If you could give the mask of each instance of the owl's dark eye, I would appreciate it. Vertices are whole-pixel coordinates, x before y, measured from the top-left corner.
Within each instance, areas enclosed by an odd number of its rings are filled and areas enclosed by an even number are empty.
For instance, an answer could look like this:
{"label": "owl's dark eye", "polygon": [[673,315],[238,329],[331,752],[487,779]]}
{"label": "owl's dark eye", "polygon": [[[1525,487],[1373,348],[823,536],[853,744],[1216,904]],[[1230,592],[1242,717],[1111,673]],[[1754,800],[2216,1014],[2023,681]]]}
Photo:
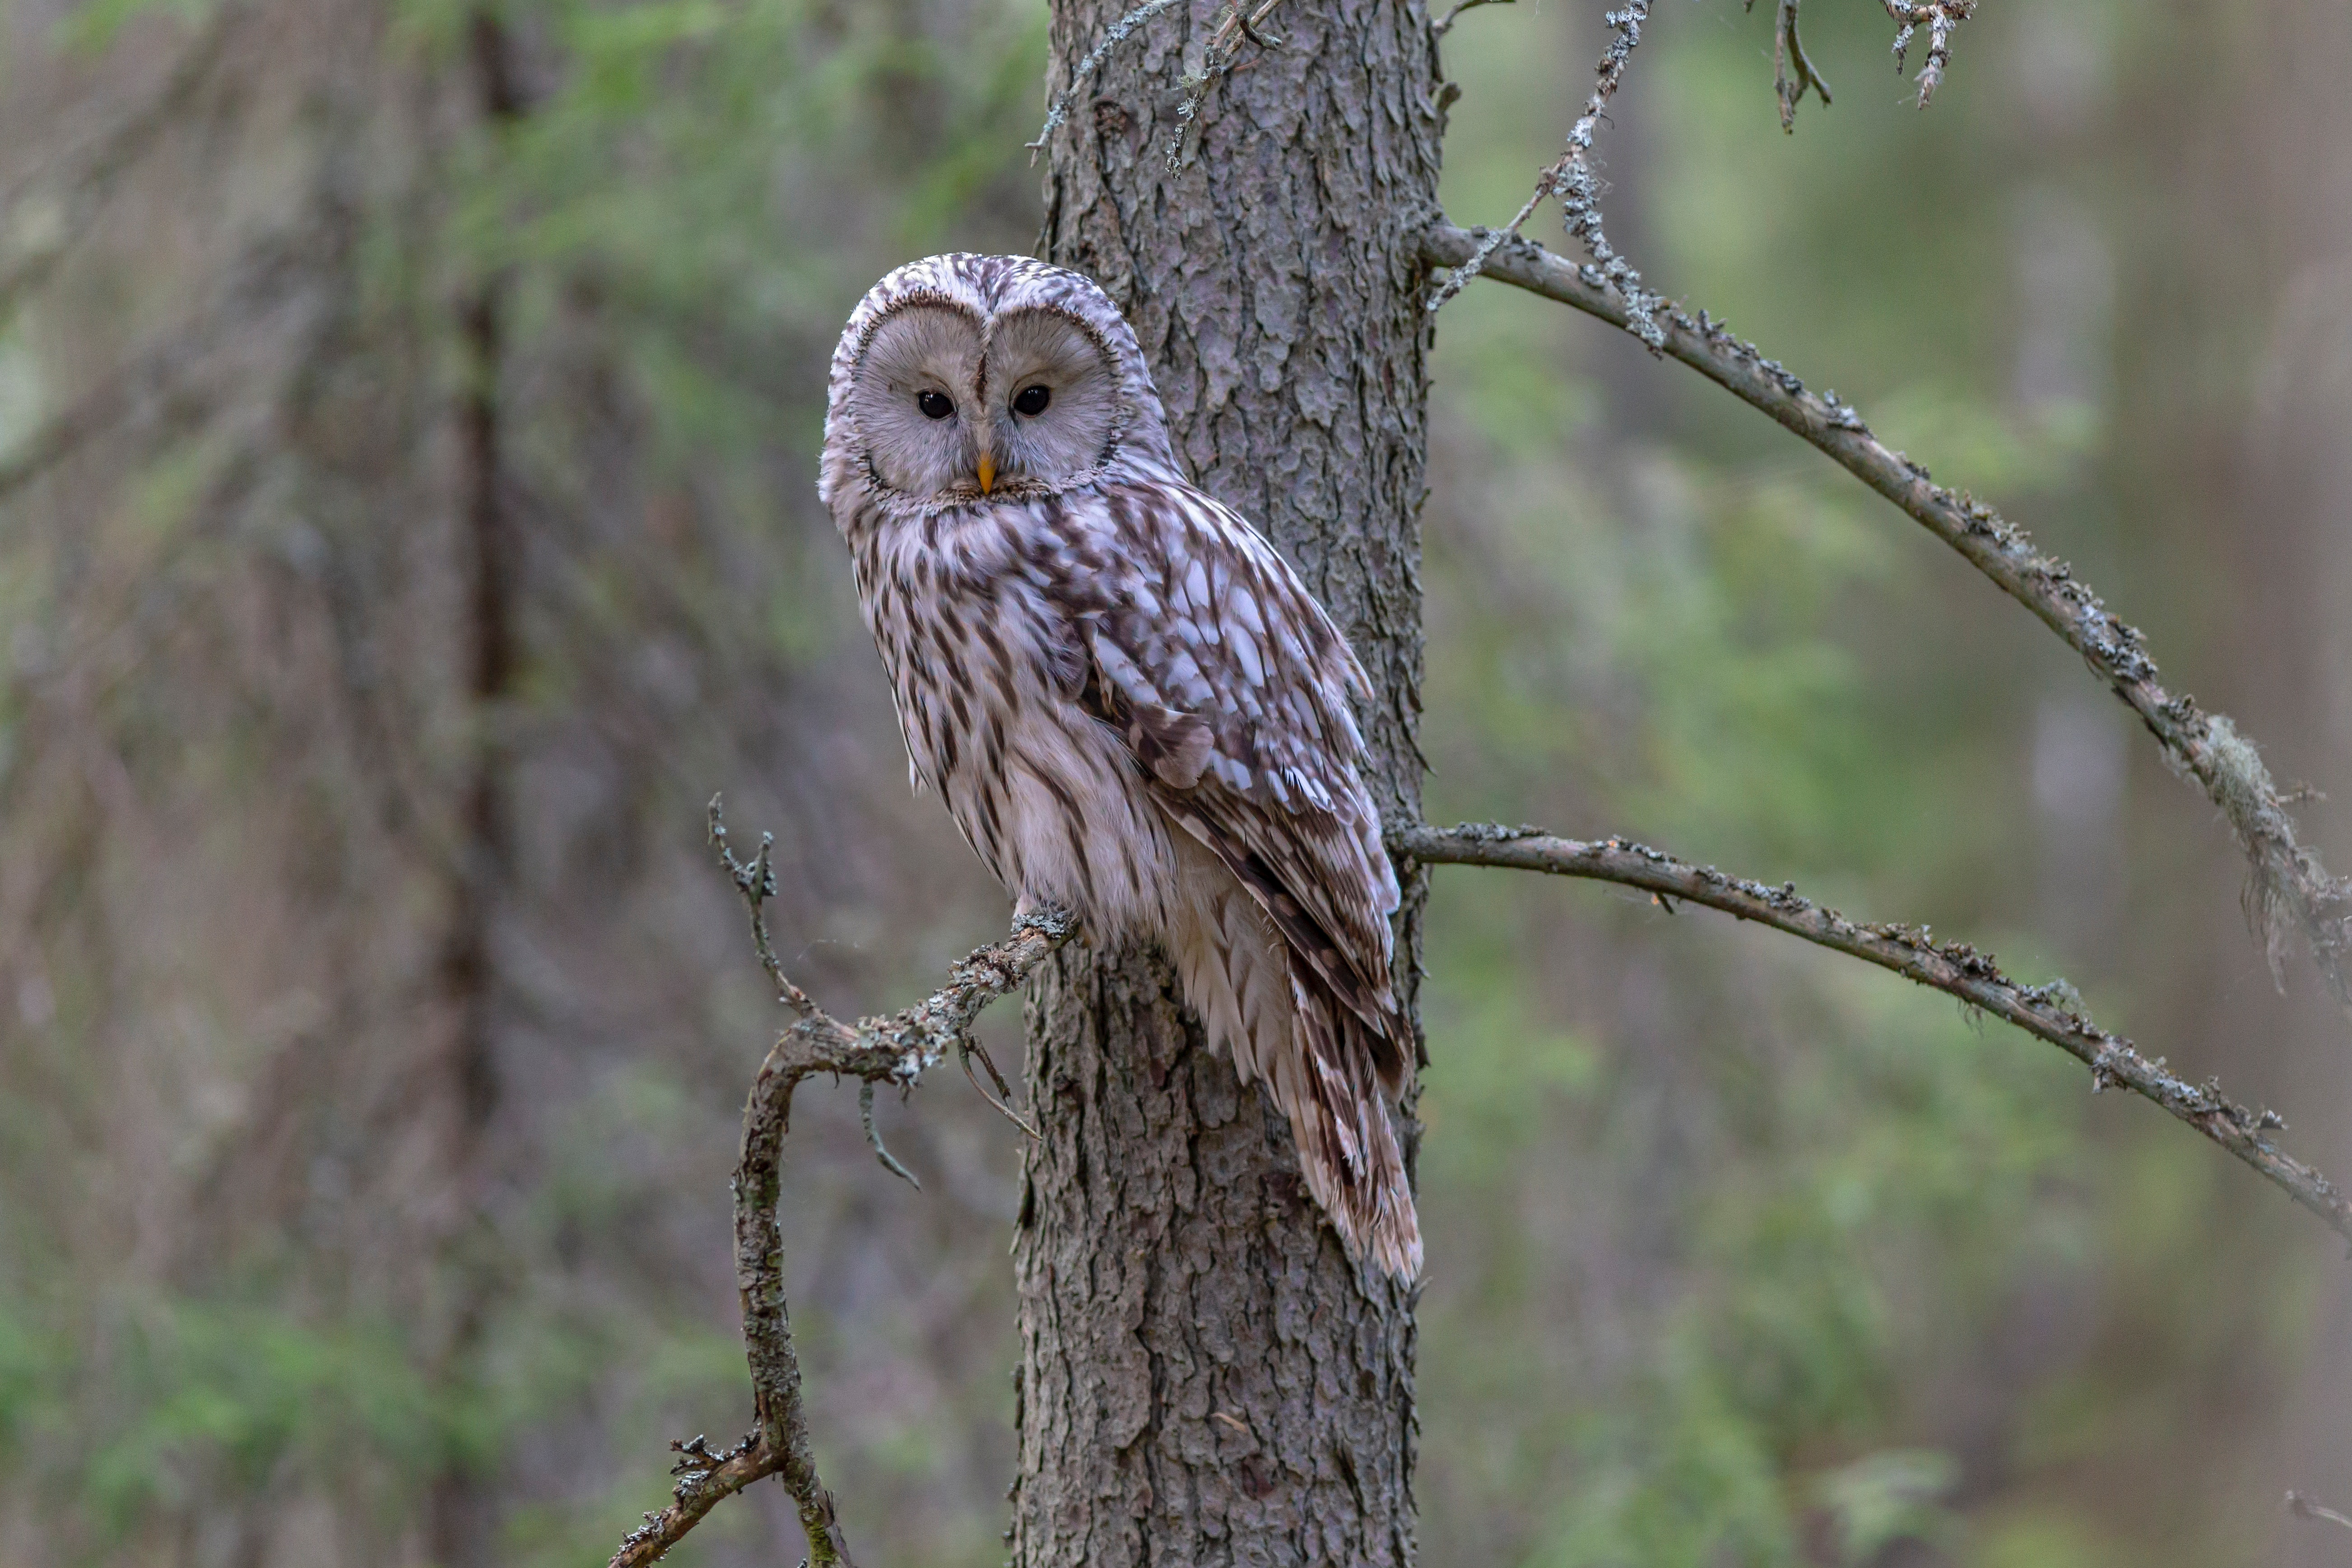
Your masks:
{"label": "owl's dark eye", "polygon": [[927,416],[934,420],[947,418],[954,413],[954,405],[947,395],[935,390],[928,390],[919,394],[917,400],[919,408]]}
{"label": "owl's dark eye", "polygon": [[1013,400],[1012,406],[1017,414],[1033,417],[1042,414],[1049,405],[1051,397],[1050,388],[1044,384],[1034,384],[1021,390]]}

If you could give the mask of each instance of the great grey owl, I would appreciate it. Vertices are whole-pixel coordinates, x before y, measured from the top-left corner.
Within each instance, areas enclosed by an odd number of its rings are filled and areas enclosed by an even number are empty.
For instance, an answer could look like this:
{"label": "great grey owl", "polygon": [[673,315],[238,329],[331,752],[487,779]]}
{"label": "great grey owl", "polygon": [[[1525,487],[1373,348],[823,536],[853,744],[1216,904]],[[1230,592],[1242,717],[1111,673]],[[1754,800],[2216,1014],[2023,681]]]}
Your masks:
{"label": "great grey owl", "polygon": [[1021,905],[1064,904],[1097,937],[1146,936],[1164,946],[1211,1040],[1228,1048],[1244,1083],[1263,1075],[1294,1130],[1308,1186],[1355,1257],[1409,1281],[1422,1267],[1416,1215],[1385,1099],[1404,1087],[1409,1038],[1391,992],[1392,915],[1401,895],[1358,764],[1364,745],[1349,704],[1370,689],[1346,640],[1290,566],[1248,522],[1189,482],[1172,453],[1160,402],[1131,329],[1105,292],[1081,275],[1026,258],[957,253],[908,264],[877,282],[851,315],[832,362],[820,490],[851,551],[863,613],[888,670],[914,786],[936,791],[970,844]]}

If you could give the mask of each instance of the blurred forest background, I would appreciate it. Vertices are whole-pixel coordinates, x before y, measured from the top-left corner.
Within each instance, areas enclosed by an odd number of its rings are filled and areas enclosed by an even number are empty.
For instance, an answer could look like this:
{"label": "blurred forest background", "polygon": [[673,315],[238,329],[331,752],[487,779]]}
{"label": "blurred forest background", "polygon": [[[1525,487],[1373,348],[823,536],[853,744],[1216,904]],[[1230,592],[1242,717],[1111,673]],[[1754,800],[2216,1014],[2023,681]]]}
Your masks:
{"label": "blurred forest background", "polygon": [[[939,248],[1029,249],[1045,45],[1042,0],[5,0],[0,29],[0,1564],[588,1564],[665,1494],[668,1439],[746,1426],[726,1204],[741,1098],[775,1022],[700,818],[719,789],[736,829],[777,833],[785,960],[836,1013],[898,1006],[1003,921],[1003,901],[932,802],[910,799],[884,687],[814,481],[826,355],[851,303],[888,266]],[[2285,1489],[2352,1500],[2352,1278],[2324,1231],[2208,1144],[2032,1041],[1788,940],[1600,888],[1441,870],[1430,917],[1420,1487],[1430,1568],[1842,1563],[2048,1568],[2342,1563],[2348,1538],[2281,1510]],[[1663,290],[1709,309],[2035,531],[2148,633],[2168,676],[2263,739],[2277,774],[2352,792],[2351,10],[2337,0],[1993,0],[1964,31],[1933,108],[1916,112],[1871,0],[1811,0],[1806,37],[1838,97],[1778,129],[1769,5],[1663,0],[1601,138],[1612,235]],[[2063,973],[2149,1052],[2287,1111],[2299,1153],[2352,1172],[2346,1028],[2305,968],[2275,993],[2237,906],[2242,865],[2225,830],[2055,639],[1919,530],[1748,410],[1591,321],[1483,282],[1441,317],[1428,539],[1430,812],[1617,833],[1993,948],[2027,978]],[[883,1120],[921,1195],[876,1167],[846,1089],[806,1092],[786,1167],[788,1263],[825,1471],[870,1562],[994,1563],[1010,1468],[1012,1130],[950,1076]],[[1598,0],[1471,11],[1450,34],[1449,214],[1499,222],[1557,150],[1604,38]],[[781,1487],[718,1513],[677,1560],[748,1564],[797,1554]],[[2352,860],[2346,806],[2309,805],[2329,861]]]}

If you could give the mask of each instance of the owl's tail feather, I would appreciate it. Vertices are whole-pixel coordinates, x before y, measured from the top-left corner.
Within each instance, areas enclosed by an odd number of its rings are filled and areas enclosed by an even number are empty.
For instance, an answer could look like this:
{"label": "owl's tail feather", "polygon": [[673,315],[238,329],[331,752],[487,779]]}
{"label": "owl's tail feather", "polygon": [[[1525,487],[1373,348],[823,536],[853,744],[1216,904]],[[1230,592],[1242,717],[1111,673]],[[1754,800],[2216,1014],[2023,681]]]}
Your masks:
{"label": "owl's tail feather", "polygon": [[1370,1262],[1408,1285],[1422,1273],[1423,1251],[1415,1208],[1395,1131],[1375,1066],[1382,1042],[1371,1038],[1369,1026],[1330,994],[1305,965],[1293,961],[1291,981],[1297,1037],[1291,1072],[1272,1074],[1276,1095],[1291,1124],[1309,1190],[1334,1223],[1351,1257]]}
{"label": "owl's tail feather", "polygon": [[1309,1192],[1331,1220],[1352,1258],[1370,1262],[1402,1282],[1416,1279],[1423,1261],[1415,1210],[1382,1089],[1380,1063],[1396,1058],[1396,1049],[1332,993],[1310,965],[1296,958],[1254,900],[1207,852],[1179,837],[1179,854],[1191,859],[1187,899],[1172,929],[1171,945],[1187,996],[1213,1042],[1228,1047],[1243,1084],[1262,1077],[1292,1129]]}

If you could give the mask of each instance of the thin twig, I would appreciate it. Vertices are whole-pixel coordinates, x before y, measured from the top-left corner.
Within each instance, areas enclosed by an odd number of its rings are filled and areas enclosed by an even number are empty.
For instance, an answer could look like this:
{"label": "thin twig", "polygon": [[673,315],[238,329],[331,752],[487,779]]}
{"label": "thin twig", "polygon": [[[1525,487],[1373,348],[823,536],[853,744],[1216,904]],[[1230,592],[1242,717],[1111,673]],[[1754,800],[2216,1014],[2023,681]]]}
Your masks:
{"label": "thin twig", "polygon": [[2289,1512],[2297,1517],[2329,1521],[2347,1529],[2352,1529],[2352,1518],[2325,1506],[2293,1490],[2285,1493],[2285,1505]]}
{"label": "thin twig", "polygon": [[1518,238],[1517,232],[1549,192],[1554,171],[1548,168],[1529,196],[1506,226],[1480,231],[1482,238],[1459,265],[1454,266],[1431,300],[1426,309],[1433,314],[1486,268],[1492,256],[1507,241]]}
{"label": "thin twig", "polygon": [[875,1086],[871,1079],[861,1083],[858,1102],[862,1127],[866,1141],[884,1168],[905,1181],[918,1192],[921,1191],[920,1184],[914,1174],[887,1149],[875,1124],[873,1110]]}
{"label": "thin twig", "polygon": [[1065,90],[1053,100],[1038,137],[1025,147],[1034,163],[1055,131],[1067,121],[1069,111],[1080,91],[1110,52],[1146,22],[1174,5],[1177,0],[1148,0],[1109,27],[1095,47],[1078,62]]}
{"label": "thin twig", "polygon": [[1185,93],[1175,109],[1178,126],[1164,150],[1163,167],[1171,174],[1181,172],[1184,142],[1212,86],[1236,68],[1240,58],[1240,42],[1245,37],[1263,49],[1277,47],[1282,40],[1261,36],[1256,27],[1269,17],[1281,0],[1259,0],[1254,15],[1244,13],[1244,0],[1229,0],[1229,9],[1201,54],[1197,66],[1190,64],[1179,81]]}
{"label": "thin twig", "polygon": [[819,1010],[808,994],[785,974],[775,953],[762,910],[764,900],[777,894],[772,867],[772,834],[762,833],[758,855],[748,864],[737,861],[732,856],[723,819],[720,796],[714,795],[707,808],[709,837],[729,875],[748,907],[757,955],[777,990],[779,999],[805,1019],[819,1016]]}
{"label": "thin twig", "polygon": [[[981,1098],[1035,1143],[1043,1141],[1038,1130],[1011,1108],[1012,1090],[983,1045],[974,1037],[960,1045],[959,1052],[966,1077]],[[979,1059],[995,1086],[995,1095],[981,1084],[971,1066],[975,1056]]]}
{"label": "thin twig", "polygon": [[793,1497],[808,1545],[810,1568],[854,1568],[832,1501],[816,1471],[796,1352],[782,1289],[780,1163],[794,1089],[801,1079],[817,1072],[858,1078],[865,1109],[875,1084],[908,1088],[969,1036],[971,1025],[987,1005],[1014,990],[1078,929],[1075,915],[1052,908],[1024,912],[1003,941],[980,948],[952,967],[948,984],[925,1001],[888,1017],[844,1024],[817,1008],[777,965],[762,908],[774,888],[769,845],[747,864],[730,854],[718,799],[708,808],[710,840],[743,902],[763,968],[798,1016],[769,1051],[747,1100],[741,1150],[734,1180],[737,1272],[757,1426],[733,1448],[714,1455],[699,1440],[681,1446],[672,1503],[622,1542],[610,1568],[636,1568],[657,1561],[722,1499],[771,1474],[781,1475]]}
{"label": "thin twig", "polygon": [[1433,26],[1433,35],[1441,37],[1450,31],[1461,16],[1468,10],[1493,4],[1512,4],[1515,0],[1458,0],[1441,19]]}
{"label": "thin twig", "polygon": [[1927,930],[1895,924],[1858,924],[1799,895],[1791,883],[1774,888],[1680,861],[1655,849],[1614,837],[1591,843],[1553,837],[1533,828],[1470,824],[1445,830],[1418,824],[1388,836],[1392,853],[1427,864],[1483,865],[1608,881],[1717,909],[1892,971],[2012,1024],[2074,1056],[2091,1069],[2094,1091],[2118,1085],[2141,1095],[2228,1150],[2352,1243],[2352,1204],[2321,1173],[2279,1151],[2267,1134],[2285,1129],[2276,1113],[2241,1106],[2224,1098],[2215,1081],[2193,1087],[2090,1019],[2063,982],[2025,987],[2002,973],[1990,956],[1963,943],[1937,942]]}
{"label": "thin twig", "polygon": [[[2189,695],[2167,689],[2138,631],[2112,614],[2066,564],[2041,552],[2025,532],[1969,495],[1935,485],[1926,468],[1884,445],[1836,392],[1811,393],[1798,377],[1707,317],[1669,309],[1654,316],[1662,353],[1692,367],[1814,446],[1937,535],[2068,642],[2153,733],[2169,767],[2199,783],[2230,824],[2251,863],[2246,906],[2274,975],[2282,985],[2290,930],[2300,931],[2337,1004],[2352,1014],[2352,882],[2330,876],[2315,851],[2300,843],[2294,821],[2256,749],[2224,715],[2205,713]],[[1486,237],[1440,222],[1423,234],[1423,258],[1432,266],[1453,266],[1488,247],[1487,275],[1563,303],[1640,335],[1631,309],[1595,268],[1580,267],[1520,238],[1489,248]]]}
{"label": "thin twig", "polygon": [[[1817,92],[1824,108],[1832,105],[1831,90],[1804,49],[1799,33],[1799,0],[1776,0],[1775,32],[1775,85],[1784,132],[1793,134],[1795,112],[1808,89]],[[1755,0],[1746,0],[1746,9],[1752,11]]]}
{"label": "thin twig", "polygon": [[1663,300],[1646,289],[1639,272],[1612,247],[1603,229],[1600,205],[1601,186],[1589,163],[1590,149],[1607,106],[1620,84],[1648,14],[1648,0],[1630,0],[1624,10],[1607,13],[1604,18],[1614,37],[1596,68],[1596,82],[1581,114],[1570,130],[1563,157],[1542,172],[1530,196],[1506,228],[1492,232],[1454,268],[1426,306],[1433,314],[1484,268],[1504,241],[1513,237],[1546,195],[1557,195],[1562,204],[1565,231],[1582,244],[1599,275],[1622,297],[1634,333],[1656,351],[1662,335],[1650,315]]}

